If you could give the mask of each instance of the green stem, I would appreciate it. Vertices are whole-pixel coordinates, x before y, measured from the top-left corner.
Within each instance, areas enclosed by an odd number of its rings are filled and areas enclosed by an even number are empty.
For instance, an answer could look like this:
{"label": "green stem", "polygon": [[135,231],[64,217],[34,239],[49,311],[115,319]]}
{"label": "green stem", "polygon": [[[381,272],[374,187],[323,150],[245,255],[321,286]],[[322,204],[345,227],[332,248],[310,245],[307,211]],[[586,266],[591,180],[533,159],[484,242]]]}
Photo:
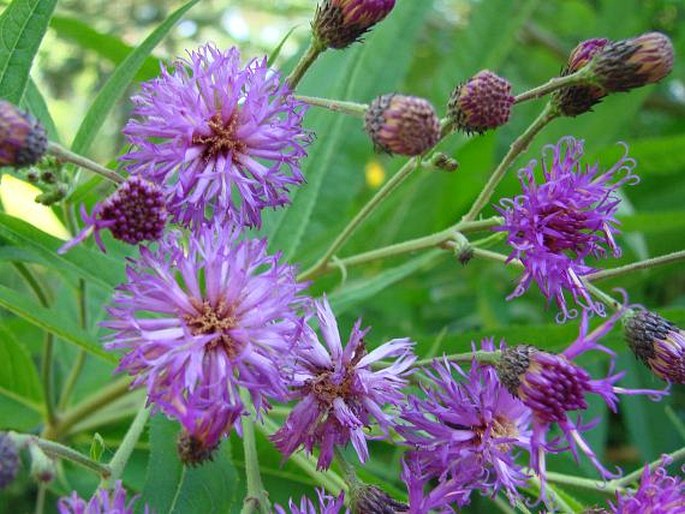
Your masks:
{"label": "green stem", "polygon": [[112,488],[116,481],[120,479],[123,473],[125,467],[146,425],[150,412],[148,408],[147,409],[143,405],[134,419],[115,454],[109,463],[110,472],[110,476],[102,480],[101,487]]}
{"label": "green stem", "polygon": [[[243,442],[244,450],[247,490],[241,514],[250,514],[254,512],[260,512],[264,514],[271,512],[271,507],[269,499],[262,482],[256,445],[255,429],[254,422],[250,415],[242,417]],[[241,389],[241,398],[246,407],[251,406],[252,403],[248,392]]]}
{"label": "green stem", "polygon": [[[559,494],[550,487],[546,488],[546,492],[553,500],[554,504],[559,510],[553,512],[562,512],[570,514],[575,514],[576,511],[561,498]],[[536,477],[529,478],[529,480],[532,484],[536,486],[538,490],[542,492],[542,485],[540,479]]]}
{"label": "green stem", "polygon": [[582,281],[587,290],[593,295],[597,298],[615,311],[619,311],[623,308],[622,304],[617,300],[589,282],[588,278],[584,278]]}
{"label": "green stem", "polygon": [[43,482],[38,485],[38,490],[36,498],[36,503],[34,513],[37,514],[43,514],[44,510],[47,487]]}
{"label": "green stem", "polygon": [[293,70],[286,79],[286,83],[290,89],[294,91],[304,75],[318,57],[326,48],[315,38],[313,38],[310,45]]}
{"label": "green stem", "polygon": [[557,90],[566,87],[587,83],[590,75],[590,71],[587,66],[568,76],[552,78],[546,83],[520,94],[515,97],[514,102],[519,103],[529,100],[539,98]]}
{"label": "green stem", "polygon": [[[640,479],[641,476],[644,471],[644,467],[643,467],[621,478],[610,481],[609,484],[616,487],[625,487]],[[668,454],[668,456],[674,464],[683,459],[685,459],[685,447]],[[650,471],[652,471],[660,466],[662,462],[662,458],[659,458],[650,463],[649,466]]]}
{"label": "green stem", "polygon": [[[445,359],[452,362],[472,362],[474,359],[480,363],[489,364],[496,364],[499,360],[501,356],[501,351],[497,350],[493,351],[484,351],[480,350],[480,351],[460,353],[460,354],[445,355],[444,357],[438,357],[437,360]],[[437,359],[434,357],[416,361],[413,365],[415,367],[419,367],[429,365]]]}
{"label": "green stem", "polygon": [[[68,403],[79,376],[84,366],[87,353],[83,350],[79,350],[76,360],[69,373],[61,392],[59,404],[59,409],[64,410]],[[79,279],[78,297],[79,301],[80,324],[82,329],[86,331],[88,327],[87,308],[87,298],[86,283],[84,279]]]}
{"label": "green stem", "polygon": [[344,473],[344,478],[350,489],[354,489],[362,485],[360,481],[357,476],[355,468],[348,462],[343,453],[341,449],[337,446],[335,446],[334,451],[336,458]]}
{"label": "green stem", "polygon": [[359,118],[363,118],[368,108],[368,104],[362,104],[354,102],[339,101],[323,98],[300,95],[294,95],[296,99],[301,101],[309,105],[325,108],[334,112],[338,112]]}
{"label": "green stem", "polygon": [[50,431],[43,435],[50,439],[57,439],[63,435],[67,434],[71,427],[87,418],[94,413],[105,406],[128,393],[130,385],[130,378],[124,377],[102,389],[97,393],[85,399],[64,413],[58,421],[57,425]]}
{"label": "green stem", "polygon": [[677,262],[685,260],[685,250],[681,250],[676,252],[636,262],[623,266],[599,271],[586,276],[587,280],[595,281],[613,278],[640,270],[647,269],[658,266]]}
{"label": "green stem", "polygon": [[548,471],[546,476],[549,482],[572,486],[585,489],[612,495],[622,490],[621,486],[614,485],[610,482],[601,481],[558,473]]}
{"label": "green stem", "polygon": [[523,265],[521,261],[517,259],[514,259],[507,262],[509,257],[506,255],[491,251],[481,248],[473,246],[472,249],[474,256],[502,263],[507,263],[508,265],[512,265],[516,267],[522,267]]}
{"label": "green stem", "polygon": [[540,114],[524,132],[511,145],[507,153],[490,177],[488,181],[467,214],[461,219],[464,221],[471,221],[475,219],[491,198],[496,188],[505,175],[508,169],[518,156],[526,150],[534,138],[545,126],[559,115],[549,102]]}
{"label": "green stem", "polygon": [[108,169],[93,161],[85,157],[71,151],[54,142],[49,142],[47,152],[52,155],[63,161],[70,162],[78,166],[89,170],[117,184],[123,183],[125,179],[112,170]]}
{"label": "green stem", "polygon": [[18,447],[26,447],[30,445],[36,445],[47,455],[54,458],[66,459],[84,468],[94,472],[103,478],[109,477],[111,471],[108,465],[97,462],[71,448],[56,442],[44,439],[31,435],[9,432],[9,436]]}
{"label": "green stem", "polygon": [[381,203],[417,168],[421,158],[416,157],[407,161],[397,173],[391,177],[375,195],[361,209],[336,238],[320,259],[311,267],[298,275],[297,280],[302,281],[310,279],[321,273],[326,267],[335,254],[347,241],[358,227],[376,208]]}

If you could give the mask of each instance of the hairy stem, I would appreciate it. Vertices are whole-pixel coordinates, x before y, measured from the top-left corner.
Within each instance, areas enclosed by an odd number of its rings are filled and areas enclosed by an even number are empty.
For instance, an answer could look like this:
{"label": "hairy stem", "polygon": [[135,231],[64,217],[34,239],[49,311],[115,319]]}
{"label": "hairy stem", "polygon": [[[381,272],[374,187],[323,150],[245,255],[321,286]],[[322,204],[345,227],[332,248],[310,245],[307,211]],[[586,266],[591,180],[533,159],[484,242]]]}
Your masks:
{"label": "hairy stem", "polygon": [[516,96],[514,102],[518,103],[533,99],[539,98],[557,90],[566,87],[588,83],[588,79],[590,75],[589,69],[585,67],[576,72],[566,76],[552,78],[546,83],[520,94]]}
{"label": "hairy stem", "polygon": [[318,57],[326,48],[314,37],[307,50],[300,59],[293,70],[286,79],[286,83],[291,90],[295,90],[301,79]]}
{"label": "hairy stem", "polygon": [[97,163],[85,157],[71,151],[54,142],[49,142],[47,152],[52,155],[63,161],[72,163],[78,166],[89,170],[117,184],[123,183],[125,179],[113,171],[104,167]]}
{"label": "hairy stem", "polygon": [[143,405],[134,419],[115,454],[109,463],[110,473],[109,477],[102,480],[101,486],[109,489],[120,479],[124,471],[126,465],[146,425],[150,412],[148,408],[147,409]]}
{"label": "hairy stem", "polygon": [[618,277],[635,271],[652,268],[657,266],[669,264],[685,260],[685,250],[681,250],[676,252],[636,262],[623,266],[614,268],[606,269],[587,275],[586,279],[593,281],[601,280]]}
{"label": "hairy stem", "polygon": [[[250,514],[253,512],[259,512],[266,514],[271,513],[271,506],[261,478],[256,442],[254,422],[250,415],[242,417],[243,443],[244,449],[247,491],[241,514]],[[241,389],[241,398],[246,407],[251,405],[251,400],[247,391]]]}
{"label": "hairy stem", "polygon": [[552,472],[548,471],[546,476],[548,481],[550,482],[567,485],[612,495],[622,490],[622,488],[616,485],[612,485],[611,482],[589,479],[581,477]]}
{"label": "hairy stem", "polygon": [[363,118],[368,108],[368,104],[362,104],[354,102],[339,101],[323,98],[300,95],[295,95],[295,98],[309,105],[325,108],[332,111],[341,113],[360,118]]}
{"label": "hairy stem", "polygon": [[412,365],[415,367],[419,367],[428,365],[437,360],[447,360],[451,362],[472,362],[474,359],[480,363],[487,364],[496,364],[499,360],[501,356],[501,351],[498,350],[494,351],[481,351],[468,352],[457,354],[446,355],[443,357],[436,357],[419,360]]}
{"label": "hairy stem", "polygon": [[550,122],[558,116],[558,114],[549,102],[540,114],[524,132],[511,145],[507,153],[492,174],[481,192],[468,212],[462,219],[464,221],[471,221],[475,219],[491,198],[496,188],[504,177],[508,169],[518,156],[526,150],[536,135]]}

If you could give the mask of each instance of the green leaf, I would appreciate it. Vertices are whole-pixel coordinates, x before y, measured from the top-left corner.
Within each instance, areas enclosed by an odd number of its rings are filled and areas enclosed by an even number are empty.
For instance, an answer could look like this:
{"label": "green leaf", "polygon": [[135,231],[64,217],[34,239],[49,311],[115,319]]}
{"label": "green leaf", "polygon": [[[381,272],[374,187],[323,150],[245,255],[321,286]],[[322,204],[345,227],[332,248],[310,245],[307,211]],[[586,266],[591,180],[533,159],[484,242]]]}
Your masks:
{"label": "green leaf", "polygon": [[56,142],[60,141],[59,135],[56,126],[47,106],[45,99],[33,80],[29,78],[24,97],[21,103],[22,107],[27,109],[43,124],[46,129],[49,139]]}
{"label": "green leaf", "polygon": [[668,211],[664,212],[643,212],[619,217],[621,224],[621,230],[623,233],[634,232],[641,232],[647,234],[652,234],[673,231],[681,231],[685,230],[685,211]]}
{"label": "green leaf", "polygon": [[63,255],[57,254],[57,249],[65,243],[19,219],[0,212],[0,238],[20,248],[25,248],[34,252],[47,264],[60,271],[71,273],[83,278],[90,283],[108,289],[121,283],[124,277],[122,263],[100,253],[81,246],[73,248]]}
{"label": "green leaf", "polygon": [[[50,27],[62,38],[77,43],[81,48],[90,50],[117,65],[123,62],[135,49],[125,43],[117,37],[99,32],[86,23],[78,19],[66,16],[55,15],[50,22]],[[144,59],[135,77],[136,80],[147,80],[159,74],[159,60],[148,55]]]}
{"label": "green leaf", "polygon": [[72,144],[72,150],[77,153],[86,153],[93,142],[111,110],[124,93],[126,89],[144,64],[149,55],[156,46],[190,8],[197,4],[199,0],[191,0],[182,7],[175,11],[144,40],[117,68],[98,94],[81,124]]}
{"label": "green leaf", "polygon": [[[174,514],[196,512],[206,514],[237,512],[243,489],[239,485],[238,476],[231,462],[231,451],[229,441],[225,440],[216,451],[213,461],[205,462],[202,466],[195,468],[187,468],[179,461],[176,445],[179,428],[178,423],[168,420],[162,415],[157,415],[151,420],[150,437],[151,448],[145,485],[142,494],[144,500],[153,511]],[[136,512],[142,512],[144,508],[140,505]]]}
{"label": "green leaf", "polygon": [[12,399],[34,410],[41,411],[42,391],[39,376],[30,354],[26,347],[19,341],[4,326],[0,324],[0,394]]}
{"label": "green leaf", "polygon": [[288,31],[279,43],[273,50],[270,54],[267,61],[267,66],[272,66],[275,61],[279,56],[283,46],[285,44],[297,27],[298,26],[294,26]]}
{"label": "green leaf", "polygon": [[671,175],[682,172],[685,168],[685,153],[673,150],[685,147],[685,134],[665,137],[638,139],[630,142],[628,154],[637,161],[637,166],[636,170],[639,176],[652,175],[662,176]]}
{"label": "green leaf", "polygon": [[14,0],[3,12],[0,16],[0,33],[2,37],[2,44],[0,48],[0,98],[4,98],[17,105],[22,98],[29,79],[29,73],[36,53],[47,28],[48,23],[56,5],[56,0]]}
{"label": "green leaf", "polygon": [[75,327],[71,321],[56,315],[54,311],[46,308],[27,296],[0,285],[0,306],[40,328],[51,333],[69,343],[76,345],[91,354],[112,362],[118,362],[118,358],[114,355],[105,351],[93,336]]}

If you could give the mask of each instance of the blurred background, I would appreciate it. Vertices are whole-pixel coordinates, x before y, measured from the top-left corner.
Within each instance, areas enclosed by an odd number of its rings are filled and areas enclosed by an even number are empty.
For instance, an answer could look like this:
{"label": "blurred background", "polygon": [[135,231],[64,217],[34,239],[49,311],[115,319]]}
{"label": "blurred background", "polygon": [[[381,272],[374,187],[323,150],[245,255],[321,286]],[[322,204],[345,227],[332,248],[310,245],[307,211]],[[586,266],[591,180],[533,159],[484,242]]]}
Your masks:
{"label": "blurred background", "polygon": [[[367,41],[343,52],[329,51],[316,62],[298,90],[303,94],[363,102],[393,90],[429,98],[442,116],[451,89],[481,69],[488,68],[512,81],[515,94],[545,82],[560,71],[570,50],[580,41],[593,37],[625,38],[655,29],[670,35],[677,51],[673,73],[659,84],[607,98],[592,113],[551,123],[517,162],[517,168],[540,156],[541,147],[569,134],[586,141],[587,162],[611,166],[623,152],[617,141],[627,142],[642,183],[625,191],[621,212],[623,257],[600,262],[598,267],[611,267],[685,248],[685,0],[399,0],[393,14],[368,36]],[[517,273],[494,263],[474,261],[464,267],[444,251],[387,260],[349,271],[345,281],[336,273],[316,281],[311,291],[329,294],[342,318],[343,333],[359,315],[371,327],[371,347],[392,337],[409,336],[416,340],[421,356],[466,351],[471,342],[489,336],[561,350],[575,338],[578,322],[556,325],[554,305],[548,309],[535,287],[520,299],[504,301],[516,283]],[[159,0],[60,0],[31,73],[46,102],[60,140],[69,146],[95,96],[128,53],[184,2]],[[281,211],[269,216],[264,230],[274,249],[283,250],[287,258],[304,266],[312,263],[349,219],[404,160],[375,154],[358,121],[312,109],[306,123],[318,135],[304,169],[311,188],[319,188],[306,220]],[[150,55],[89,149],[89,157],[104,163],[115,161],[125,143],[120,131],[130,112],[129,98],[140,82],[155,77],[160,65],[210,40],[223,47],[238,45],[245,59],[270,53],[287,37],[275,62],[286,73],[309,41],[309,23],[317,2],[303,0],[201,0]],[[543,99],[516,106],[510,123],[498,131],[481,136],[455,135],[439,147],[461,163],[455,173],[422,172],[411,178],[355,236],[339,255],[346,256],[444,229],[464,214],[508,145],[538,115]],[[682,388],[674,388],[671,398],[656,404],[643,399],[626,398],[617,416],[596,402],[589,410],[601,420],[588,437],[602,459],[629,470],[683,445],[685,437]],[[680,263],[602,283],[604,289],[625,288],[632,302],[639,302],[685,326],[685,273]],[[259,442],[271,499],[284,504],[288,496],[311,491],[312,482],[291,463],[284,466],[264,437]],[[403,491],[398,478],[400,451],[379,441],[372,446],[373,461],[364,469],[364,478]],[[610,346],[620,352],[620,365],[628,371],[624,386],[661,387],[624,348],[620,326],[608,338]],[[29,512],[35,492],[28,480],[0,495],[0,513]],[[94,429],[115,447],[126,423],[108,420],[73,435],[73,441],[87,449]],[[41,334],[21,320],[6,315],[6,328],[39,355]],[[96,362],[87,367],[75,398],[108,382],[111,370]],[[148,449],[143,441],[126,478],[129,487],[142,490]],[[551,469],[596,476],[584,460],[578,468],[568,456],[552,459]],[[107,292],[92,294],[92,330],[97,333]],[[514,172],[499,187],[496,199],[519,192]],[[93,482],[71,472],[67,484],[88,491]],[[232,437],[233,463],[241,475],[241,442]],[[101,185],[82,199],[90,205],[109,190]],[[61,376],[66,375],[74,350],[65,344]],[[134,252],[109,244],[114,259]],[[22,282],[8,274],[2,281],[19,289]],[[61,312],[75,318],[76,308],[67,302]],[[586,362],[595,372],[601,372],[605,363]],[[471,512],[483,512],[484,504],[475,499]],[[61,482],[52,489],[54,495],[69,489]],[[33,426],[28,420],[18,428],[28,430]],[[491,249],[507,253],[501,244]]]}

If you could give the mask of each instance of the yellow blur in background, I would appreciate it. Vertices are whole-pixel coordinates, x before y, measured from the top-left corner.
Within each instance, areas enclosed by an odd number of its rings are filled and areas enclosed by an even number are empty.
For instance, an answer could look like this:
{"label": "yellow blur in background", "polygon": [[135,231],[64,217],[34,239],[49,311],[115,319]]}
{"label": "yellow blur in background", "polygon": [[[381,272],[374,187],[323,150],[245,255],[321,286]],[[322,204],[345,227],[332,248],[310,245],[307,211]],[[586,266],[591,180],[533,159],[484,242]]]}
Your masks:
{"label": "yellow blur in background", "polygon": [[69,239],[70,235],[66,228],[49,207],[36,203],[34,199],[37,195],[42,194],[41,190],[29,183],[4,173],[0,178],[0,199],[5,212],[10,215],[21,219],[43,231],[55,237],[65,240]]}
{"label": "yellow blur in background", "polygon": [[385,169],[383,167],[380,162],[374,159],[368,162],[365,167],[365,174],[366,184],[372,189],[376,189],[384,183],[386,175]]}

